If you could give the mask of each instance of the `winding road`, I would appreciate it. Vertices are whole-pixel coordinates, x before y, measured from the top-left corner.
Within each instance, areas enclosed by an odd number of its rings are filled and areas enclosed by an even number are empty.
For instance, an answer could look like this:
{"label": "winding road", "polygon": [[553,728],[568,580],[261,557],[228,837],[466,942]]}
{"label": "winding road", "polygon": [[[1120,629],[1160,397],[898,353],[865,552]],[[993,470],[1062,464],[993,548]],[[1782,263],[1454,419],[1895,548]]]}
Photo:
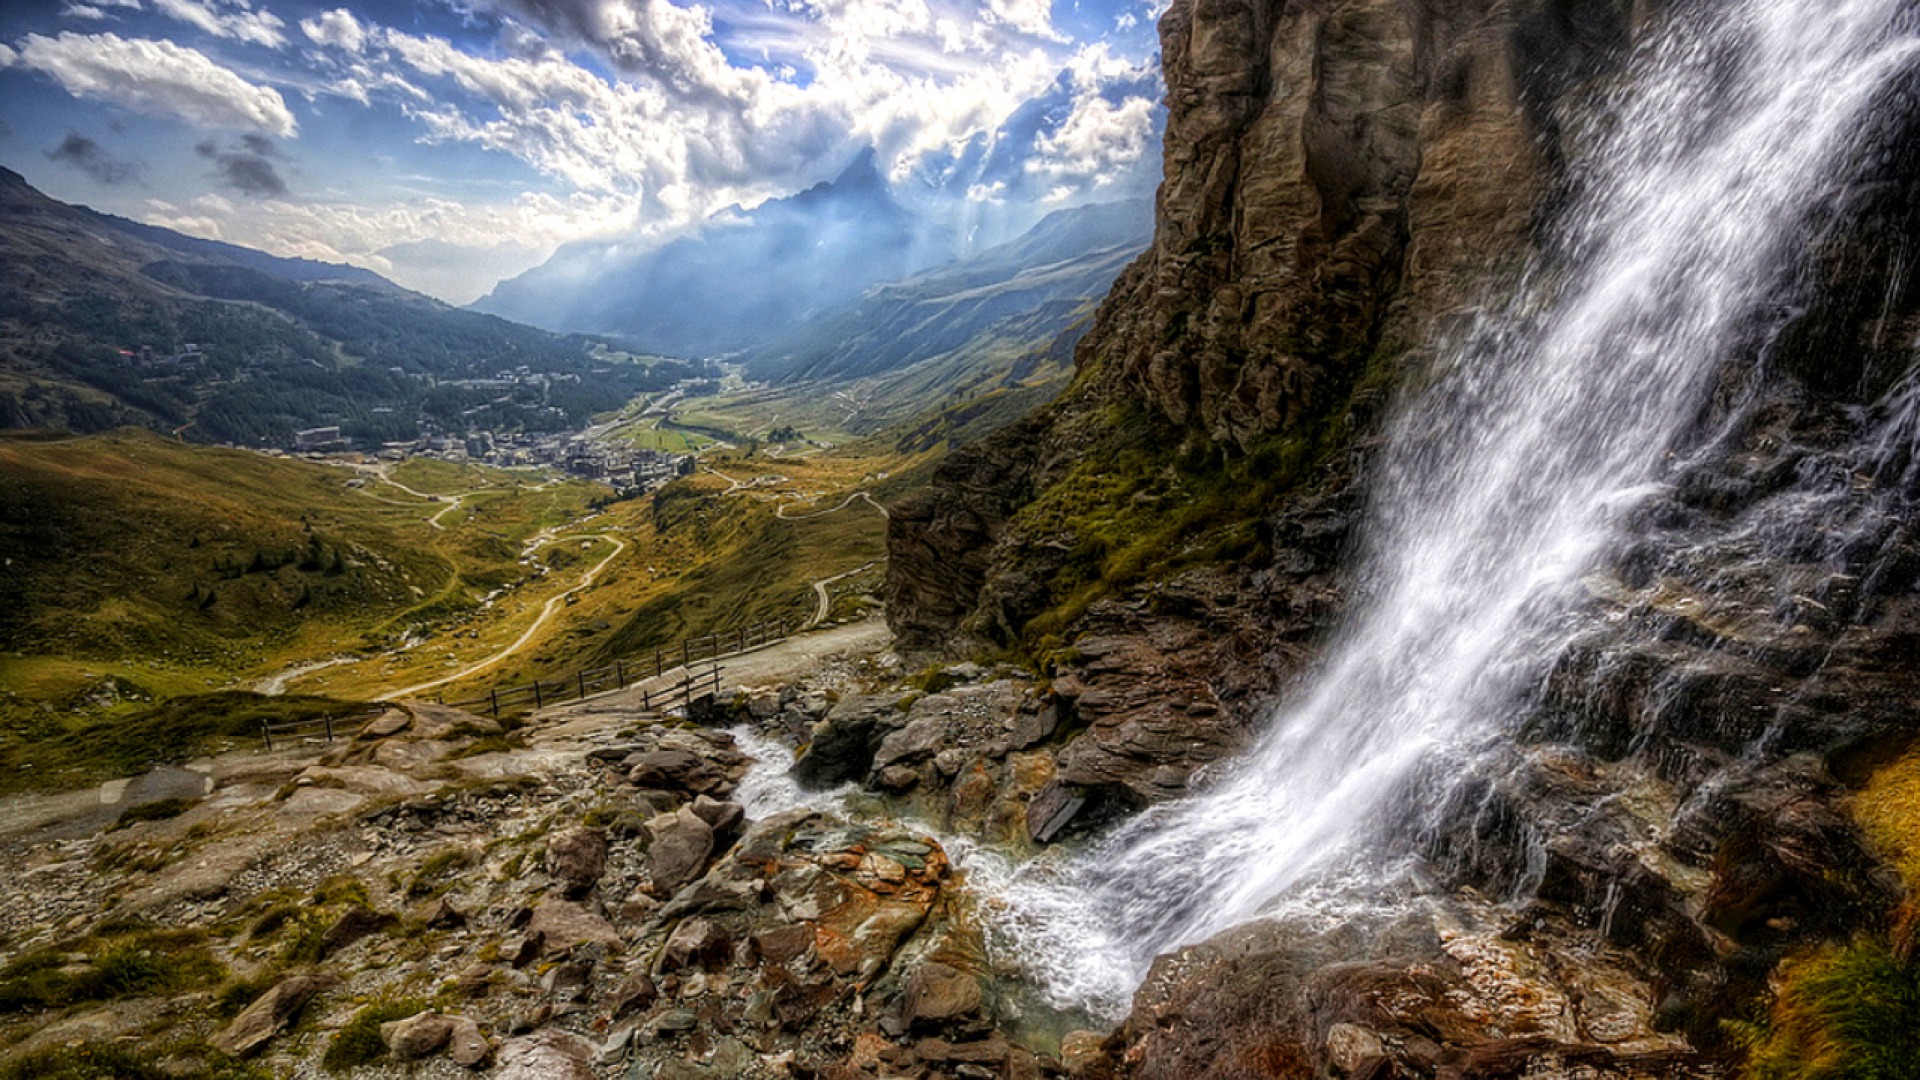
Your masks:
{"label": "winding road", "polygon": [[872,568],[885,560],[877,560],[848,571],[815,581],[811,584],[818,600],[815,612],[811,620],[801,629],[810,630],[824,622],[830,613],[831,599],[827,586],[843,579],[854,576]]}
{"label": "winding road", "polygon": [[890,512],[870,496],[866,490],[851,493],[841,504],[829,509],[800,514],[789,514],[785,512],[788,504],[783,503],[776,507],[776,516],[782,520],[793,521],[806,520],[838,512],[845,509],[857,500],[864,500],[884,518],[890,519]]}
{"label": "winding road", "polygon": [[493,667],[523,650],[566,602],[568,598],[590,586],[607,566],[627,550],[627,542],[609,534],[583,534],[548,538],[543,543],[547,544],[580,540],[604,540],[615,544],[614,549],[587,571],[579,583],[547,600],[540,615],[514,642],[487,658],[452,674],[383,694],[375,700],[385,701],[415,695],[420,692],[460,680]]}

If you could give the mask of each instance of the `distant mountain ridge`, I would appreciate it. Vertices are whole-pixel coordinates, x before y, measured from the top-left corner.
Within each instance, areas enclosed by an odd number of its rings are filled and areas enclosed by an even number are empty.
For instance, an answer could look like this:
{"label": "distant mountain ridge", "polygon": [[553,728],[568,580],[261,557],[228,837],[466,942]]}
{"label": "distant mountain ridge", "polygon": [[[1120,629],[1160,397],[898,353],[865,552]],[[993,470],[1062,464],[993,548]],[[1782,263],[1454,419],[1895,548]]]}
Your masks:
{"label": "distant mountain ridge", "polygon": [[745,358],[752,378],[778,382],[855,378],[882,374],[948,356],[960,364],[985,352],[1038,351],[1106,294],[1116,276],[1150,243],[1153,207],[1146,199],[1075,207],[1051,214],[1017,239],[898,282],[877,286],[855,302],[810,319],[774,341],[748,351]]}
{"label": "distant mountain ridge", "polygon": [[471,307],[555,331],[614,335],[646,351],[689,358],[731,353],[760,344],[787,328],[855,298],[874,285],[898,280],[953,258],[954,240],[945,230],[929,227],[893,198],[870,150],[862,154],[835,179],[751,209],[721,213],[691,233],[655,249],[634,253],[615,241],[580,242],[564,247],[545,264],[502,283]]}
{"label": "distant mountain ridge", "polygon": [[199,238],[77,205],[61,203],[39,192],[20,174],[0,166],[0,218],[11,227],[38,219],[44,224],[93,232],[95,239],[113,235],[129,237],[172,253],[173,257],[235,265],[290,280],[309,282],[333,281],[399,288],[376,273],[349,265],[278,256],[224,242]]}
{"label": "distant mountain ridge", "polygon": [[286,446],[301,428],[335,425],[363,441],[413,438],[428,424],[458,433],[477,421],[491,429],[559,430],[694,373],[683,364],[645,366],[597,358],[588,339],[562,336],[440,303],[359,268],[278,256],[147,225],[52,200],[11,171],[0,170],[0,376],[0,428],[47,427],[91,432],[126,423],[178,431],[205,441]]}

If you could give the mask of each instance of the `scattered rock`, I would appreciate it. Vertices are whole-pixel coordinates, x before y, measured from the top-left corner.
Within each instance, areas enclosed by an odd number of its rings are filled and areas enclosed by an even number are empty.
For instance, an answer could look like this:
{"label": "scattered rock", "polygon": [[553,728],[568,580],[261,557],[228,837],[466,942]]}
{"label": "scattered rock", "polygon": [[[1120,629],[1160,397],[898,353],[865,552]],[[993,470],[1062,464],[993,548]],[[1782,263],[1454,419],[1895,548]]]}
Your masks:
{"label": "scattered rock", "polygon": [[534,909],[528,928],[528,937],[537,939],[548,954],[563,952],[580,945],[597,944],[615,950],[623,947],[623,938],[607,920],[578,903],[560,899],[550,898],[540,902]]}
{"label": "scattered rock", "polygon": [[546,871],[561,882],[570,895],[578,896],[590,891],[604,873],[608,855],[608,842],[604,833],[598,829],[580,828],[561,833],[549,839],[545,859]]}
{"label": "scattered rock", "polygon": [[985,1004],[979,981],[973,976],[943,963],[929,961],[921,964],[907,977],[902,1002],[902,1018],[909,1027],[933,1028],[979,1016]]}
{"label": "scattered rock", "polygon": [[651,837],[647,855],[652,890],[656,896],[669,896],[699,877],[714,849],[714,830],[691,808],[683,808],[673,813],[660,815],[648,821],[646,827]]}
{"label": "scattered rock", "polygon": [[492,1050],[491,1044],[474,1021],[465,1017],[454,1017],[446,1046],[448,1056],[455,1064],[467,1068],[476,1068],[484,1064]]}
{"label": "scattered rock", "polygon": [[210,1041],[215,1048],[236,1057],[248,1057],[260,1051],[272,1038],[289,1025],[308,1001],[326,985],[322,978],[311,976],[295,976],[280,981],[244,1010],[221,1032]]}
{"label": "scattered rock", "polygon": [[328,956],[367,936],[386,930],[397,922],[396,917],[388,913],[376,911],[363,905],[356,905],[347,909],[323,934],[320,943],[322,956]]}
{"label": "scattered rock", "polygon": [[510,1039],[499,1046],[493,1080],[595,1080],[591,1064],[596,1052],[593,1044],[574,1034],[554,1028],[546,1028],[526,1036]]}
{"label": "scattered rock", "polygon": [[455,1025],[453,1018],[427,1010],[407,1018],[382,1024],[380,1028],[381,1037],[391,1055],[402,1061],[419,1060],[437,1052],[447,1045],[453,1033]]}

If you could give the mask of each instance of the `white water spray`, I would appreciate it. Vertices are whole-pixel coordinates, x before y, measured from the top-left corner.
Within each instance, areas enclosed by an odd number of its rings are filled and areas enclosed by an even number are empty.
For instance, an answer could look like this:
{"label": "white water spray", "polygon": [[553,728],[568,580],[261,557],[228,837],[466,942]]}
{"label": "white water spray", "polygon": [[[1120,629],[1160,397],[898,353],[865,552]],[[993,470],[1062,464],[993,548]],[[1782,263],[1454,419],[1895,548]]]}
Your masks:
{"label": "white water spray", "polygon": [[1271,720],[1260,743],[1205,792],[1142,814],[1096,847],[1062,862],[1040,860],[998,882],[1010,911],[1005,927],[1059,1002],[1112,1011],[1138,983],[1155,954],[1209,937],[1304,891],[1332,866],[1366,862],[1360,845],[1398,800],[1444,796],[1413,778],[1463,773],[1471,755],[1510,728],[1522,689],[1534,684],[1575,627],[1567,617],[1579,581],[1614,537],[1613,523],[1656,491],[1729,358],[1764,343],[1769,314],[1793,296],[1801,252],[1821,210],[1831,210],[1847,166],[1892,78],[1915,61],[1916,43],[1895,27],[1907,0],[1734,0],[1690,6],[1639,59],[1562,225],[1556,271],[1539,273],[1510,312],[1491,320],[1452,358],[1438,385],[1395,423],[1368,509],[1364,593],[1318,671]]}

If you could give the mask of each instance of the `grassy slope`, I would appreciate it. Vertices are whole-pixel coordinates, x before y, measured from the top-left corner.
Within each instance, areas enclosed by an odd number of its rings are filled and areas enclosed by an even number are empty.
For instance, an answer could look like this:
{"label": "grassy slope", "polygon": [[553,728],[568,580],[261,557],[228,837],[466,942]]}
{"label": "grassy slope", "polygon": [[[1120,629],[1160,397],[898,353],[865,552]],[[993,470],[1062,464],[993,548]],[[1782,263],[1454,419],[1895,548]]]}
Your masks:
{"label": "grassy slope", "polygon": [[401,482],[422,491],[477,491],[432,529],[425,519],[447,508],[368,478],[356,489],[349,471],[242,452],[183,446],[137,430],[84,438],[0,438],[0,555],[9,571],[0,580],[0,715],[16,733],[45,738],[153,699],[205,691],[344,649],[371,649],[471,610],[482,593],[520,583],[529,575],[518,561],[525,538],[580,515],[602,488],[571,482],[535,490],[519,475],[422,463],[400,469]]}

